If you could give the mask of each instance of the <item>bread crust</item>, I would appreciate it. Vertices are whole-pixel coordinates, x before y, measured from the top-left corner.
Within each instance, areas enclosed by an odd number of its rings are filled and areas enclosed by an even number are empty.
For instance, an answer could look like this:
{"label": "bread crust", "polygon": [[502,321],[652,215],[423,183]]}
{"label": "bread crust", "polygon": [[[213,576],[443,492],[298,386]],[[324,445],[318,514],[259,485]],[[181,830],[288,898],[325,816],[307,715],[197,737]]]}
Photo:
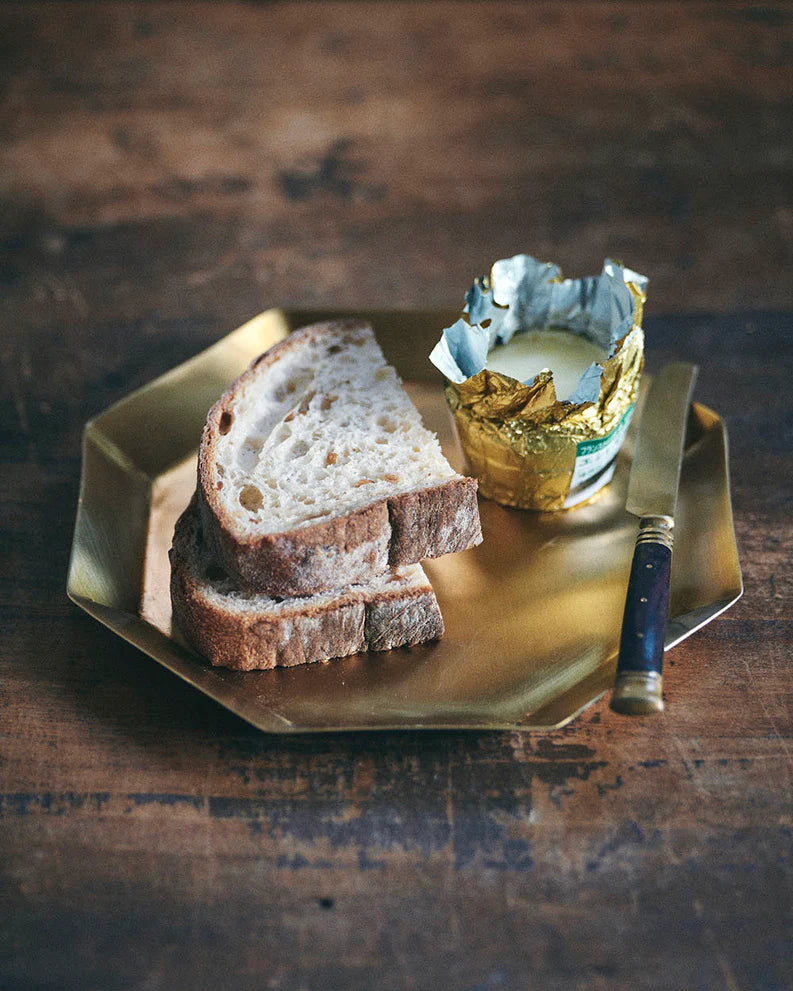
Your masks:
{"label": "bread crust", "polygon": [[431,585],[407,587],[395,584],[394,591],[367,592],[366,588],[346,588],[328,601],[314,605],[302,600],[292,609],[281,607],[276,615],[226,608],[208,594],[196,572],[194,545],[198,520],[195,499],[177,522],[171,552],[171,595],[174,619],[190,645],[209,660],[212,665],[247,671],[309,663],[368,650],[381,651],[440,638],[444,631],[440,610]]}
{"label": "bread crust", "polygon": [[394,567],[465,550],[481,543],[482,537],[477,497],[478,482],[475,478],[460,476],[444,484],[410,491],[389,498],[387,502],[391,532],[389,544],[388,566]]}
{"label": "bread crust", "polygon": [[205,542],[214,557],[231,576],[250,588],[279,597],[309,595],[356,583],[365,583],[391,566],[408,564],[464,550],[482,542],[477,499],[477,481],[460,475],[446,482],[376,501],[349,514],[279,533],[239,536],[212,483],[212,468],[223,417],[242,387],[264,367],[270,366],[288,351],[318,337],[371,327],[366,321],[346,320],[311,325],[296,332],[258,357],[210,410],[201,438],[198,465],[199,507]]}

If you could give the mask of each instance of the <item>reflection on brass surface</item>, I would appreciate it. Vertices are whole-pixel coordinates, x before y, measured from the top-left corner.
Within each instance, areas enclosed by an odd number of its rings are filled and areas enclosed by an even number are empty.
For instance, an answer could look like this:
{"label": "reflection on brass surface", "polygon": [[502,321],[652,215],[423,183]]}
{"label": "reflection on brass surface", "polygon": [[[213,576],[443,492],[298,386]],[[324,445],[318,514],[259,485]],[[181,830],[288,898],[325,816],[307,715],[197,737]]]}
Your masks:
{"label": "reflection on brass surface", "polygon": [[[250,360],[293,328],[336,313],[268,311],[207,351],[109,409],[86,426],[82,483],[68,583],[71,598],[112,630],[253,725],[270,732],[403,728],[541,729],[563,724],[612,686],[636,520],[623,510],[633,439],[630,433],[613,482],[599,499],[573,513],[526,514],[483,499],[480,504],[484,542],[479,548],[425,563],[444,615],[447,633],[439,643],[294,668],[244,674],[211,667],[190,651],[171,629],[167,554],[174,521],[195,485],[194,454],[208,407]],[[743,592],[729,501],[723,424],[715,413],[695,403],[679,498],[667,647],[674,645],[732,604]],[[355,313],[371,320],[387,356],[396,364],[428,427],[438,432],[449,460],[459,469],[464,462],[444,399],[441,380],[424,356],[446,314],[437,312]]]}

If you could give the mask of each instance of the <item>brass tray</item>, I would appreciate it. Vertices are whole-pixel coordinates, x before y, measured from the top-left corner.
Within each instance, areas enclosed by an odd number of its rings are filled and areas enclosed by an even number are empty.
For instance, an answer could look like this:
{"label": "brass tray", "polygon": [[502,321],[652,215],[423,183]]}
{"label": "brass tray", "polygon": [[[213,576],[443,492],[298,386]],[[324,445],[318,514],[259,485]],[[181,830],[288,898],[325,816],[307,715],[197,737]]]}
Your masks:
{"label": "brass tray", "polygon": [[[68,581],[68,596],[95,618],[192,685],[260,729],[280,733],[374,729],[547,729],[564,724],[610,688],[637,521],[623,510],[634,433],[626,439],[613,483],[592,504],[569,512],[541,514],[509,509],[480,499],[484,543],[479,548],[426,563],[448,630],[440,643],[379,654],[368,654],[302,667],[247,674],[212,668],[186,647],[171,626],[167,554],[174,522],[195,485],[195,451],[208,408],[250,360],[296,327],[340,314],[269,310],[203,352],[105,411],[85,427],[81,487]],[[720,417],[702,405],[694,405],[682,475],[666,647],[671,648],[734,603],[743,591],[730,505],[725,431]],[[463,464],[437,374],[425,357],[454,312],[356,313],[371,320],[387,356],[398,368],[428,427],[438,432],[449,460],[460,470]]]}

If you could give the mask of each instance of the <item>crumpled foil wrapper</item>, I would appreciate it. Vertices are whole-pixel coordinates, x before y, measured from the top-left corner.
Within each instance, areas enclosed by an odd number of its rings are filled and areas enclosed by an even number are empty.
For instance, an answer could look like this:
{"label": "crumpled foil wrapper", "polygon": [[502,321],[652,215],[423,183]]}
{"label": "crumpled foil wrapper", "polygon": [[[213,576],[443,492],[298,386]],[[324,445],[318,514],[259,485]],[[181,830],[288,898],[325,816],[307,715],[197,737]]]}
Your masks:
{"label": "crumpled foil wrapper", "polygon": [[[641,324],[647,279],[607,258],[600,276],[563,280],[559,267],[522,254],[495,263],[489,275],[476,280],[466,295],[466,304],[460,318],[445,331],[429,357],[447,380],[445,395],[473,473],[478,477],[482,494],[506,505],[545,511],[569,508],[589,500],[612,476],[616,454],[632,415],[643,365],[643,334]],[[543,371],[525,383],[484,368],[490,349],[507,342],[517,333],[546,329],[565,329],[589,339],[606,351],[608,358],[587,368],[569,399],[557,401],[552,369]]]}

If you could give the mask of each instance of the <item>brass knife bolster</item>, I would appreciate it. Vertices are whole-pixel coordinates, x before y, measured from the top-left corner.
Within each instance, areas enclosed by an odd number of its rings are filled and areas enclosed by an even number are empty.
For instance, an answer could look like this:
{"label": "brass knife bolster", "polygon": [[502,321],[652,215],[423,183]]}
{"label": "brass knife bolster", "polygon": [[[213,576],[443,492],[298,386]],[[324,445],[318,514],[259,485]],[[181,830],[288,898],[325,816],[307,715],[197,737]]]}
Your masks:
{"label": "brass knife bolster", "polygon": [[[662,686],[663,639],[668,609],[669,583],[674,522],[670,517],[662,516],[642,517],[635,547],[620,648],[620,659],[610,706],[616,711],[628,715],[648,714],[663,711]],[[655,622],[644,622],[648,610],[654,614]],[[644,640],[648,635],[654,637],[653,644]],[[628,622],[632,615],[634,623]]]}
{"label": "brass knife bolster", "polygon": [[643,543],[657,543],[666,547],[671,551],[673,547],[673,536],[674,522],[671,518],[664,516],[650,516],[640,519],[640,527],[636,542],[637,546]]}

